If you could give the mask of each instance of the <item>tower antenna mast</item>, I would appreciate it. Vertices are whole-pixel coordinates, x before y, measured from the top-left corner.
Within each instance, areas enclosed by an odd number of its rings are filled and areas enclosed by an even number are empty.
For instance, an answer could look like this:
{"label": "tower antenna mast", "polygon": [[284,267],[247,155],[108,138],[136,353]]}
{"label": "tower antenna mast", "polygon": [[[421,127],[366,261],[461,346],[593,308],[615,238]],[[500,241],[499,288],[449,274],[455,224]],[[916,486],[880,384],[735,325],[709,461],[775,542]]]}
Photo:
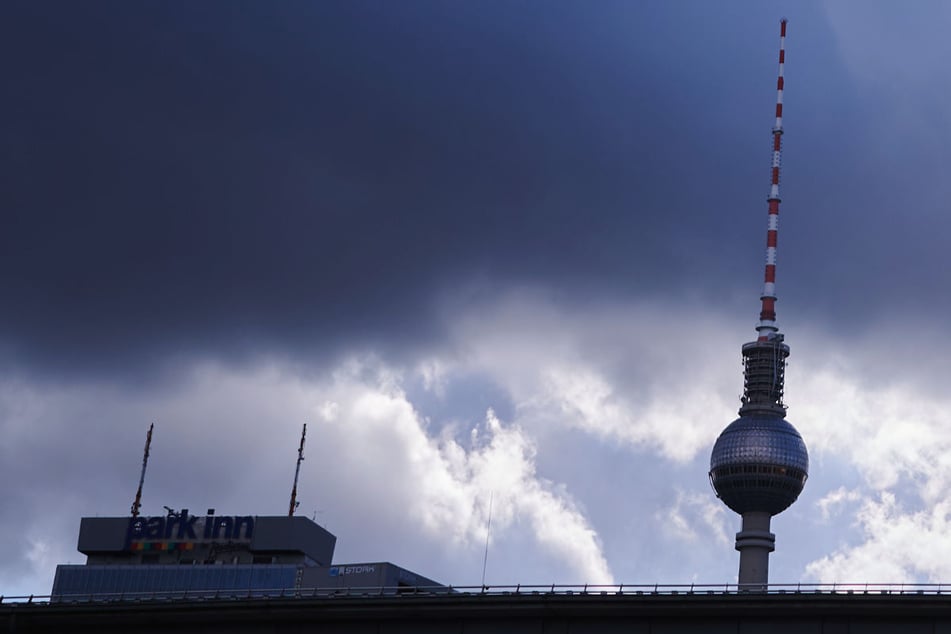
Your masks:
{"label": "tower antenna mast", "polygon": [[770,518],[788,508],[799,497],[808,476],[808,454],[801,436],[786,419],[786,407],[783,401],[786,360],[790,350],[776,324],[775,301],[776,254],[780,198],[779,184],[783,130],[784,50],[787,22],[784,18],[781,22],[778,81],[772,151],[770,192],[768,198],[768,221],[765,278],[761,299],[761,309],[757,340],[743,345],[744,389],[738,418],[720,434],[712,450],[709,477],[717,496],[732,510],[742,516],[742,530],[736,534],[735,548],[740,552],[738,587],[745,591],[767,591],[769,555],[775,548],[775,536],[770,530]]}
{"label": "tower antenna mast", "polygon": [[784,17],[781,22],[779,58],[777,87],[777,101],[775,111],[775,123],[772,131],[773,139],[771,169],[771,185],[768,200],[768,218],[766,260],[764,286],[761,298],[762,303],[759,324],[757,328],[759,341],[767,341],[777,332],[775,307],[776,297],[776,261],[780,198],[780,174],[783,128],[784,52],[787,21]]}
{"label": "tower antenna mast", "polygon": [[306,423],[304,423],[299,446],[294,479],[290,500],[288,517],[293,516],[298,505],[297,499],[297,488],[301,464],[304,459],[304,449],[306,433]]}
{"label": "tower antenna mast", "polygon": [[131,514],[133,518],[138,517],[141,506],[141,498],[144,481],[150,450],[150,446],[152,438],[154,423],[151,423],[147,433],[140,477],[134,501],[131,507]]}

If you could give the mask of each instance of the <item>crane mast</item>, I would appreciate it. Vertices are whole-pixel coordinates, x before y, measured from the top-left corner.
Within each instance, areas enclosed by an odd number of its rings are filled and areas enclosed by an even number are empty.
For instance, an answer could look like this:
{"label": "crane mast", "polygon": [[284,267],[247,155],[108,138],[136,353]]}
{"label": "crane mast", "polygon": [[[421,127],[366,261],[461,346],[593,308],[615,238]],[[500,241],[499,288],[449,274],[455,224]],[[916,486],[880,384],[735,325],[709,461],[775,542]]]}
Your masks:
{"label": "crane mast", "polygon": [[131,509],[131,514],[133,518],[138,517],[141,506],[141,498],[145,475],[147,467],[154,425],[153,422],[148,429],[144,451],[140,476],[136,493]]}
{"label": "crane mast", "polygon": [[304,449],[306,433],[306,423],[304,423],[299,446],[294,479],[290,500],[288,516],[293,516],[298,505],[297,499],[297,488],[301,464],[304,459]]}

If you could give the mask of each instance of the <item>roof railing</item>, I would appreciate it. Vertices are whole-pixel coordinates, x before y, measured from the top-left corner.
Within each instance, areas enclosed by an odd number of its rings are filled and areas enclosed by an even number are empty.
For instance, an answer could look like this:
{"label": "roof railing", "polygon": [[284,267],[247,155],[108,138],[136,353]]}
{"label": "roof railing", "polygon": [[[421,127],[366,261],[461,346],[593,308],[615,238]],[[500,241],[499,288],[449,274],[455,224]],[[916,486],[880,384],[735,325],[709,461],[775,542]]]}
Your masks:
{"label": "roof railing", "polygon": [[889,583],[769,584],[752,590],[733,584],[622,584],[600,585],[593,584],[573,585],[551,584],[538,585],[518,584],[514,585],[430,586],[363,586],[294,588],[184,589],[107,593],[60,593],[53,595],[0,595],[0,606],[23,605],[106,603],[145,601],[178,602],[197,601],[271,600],[290,601],[305,599],[364,599],[374,597],[403,597],[528,596],[580,597],[591,596],[624,596],[629,597],[739,595],[744,596],[797,594],[850,595],[920,595],[951,596],[951,585],[938,583],[921,584]]}

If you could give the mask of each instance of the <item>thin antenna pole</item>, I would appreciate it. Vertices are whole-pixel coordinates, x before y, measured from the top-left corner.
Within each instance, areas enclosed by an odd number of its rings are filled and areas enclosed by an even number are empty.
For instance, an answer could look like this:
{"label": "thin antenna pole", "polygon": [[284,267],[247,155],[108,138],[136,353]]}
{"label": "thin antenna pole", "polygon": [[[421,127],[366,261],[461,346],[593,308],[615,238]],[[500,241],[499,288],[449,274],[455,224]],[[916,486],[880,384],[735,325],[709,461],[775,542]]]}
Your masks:
{"label": "thin antenna pole", "polygon": [[137,490],[134,501],[131,507],[131,514],[133,518],[138,517],[141,506],[141,498],[144,481],[150,450],[150,446],[152,438],[154,423],[151,423],[147,433],[141,472]]}
{"label": "thin antenna pole", "polygon": [[759,334],[758,341],[766,341],[777,331],[775,307],[776,295],[775,285],[777,240],[779,219],[780,191],[779,185],[781,161],[783,127],[784,51],[787,21],[784,17],[781,21],[781,29],[775,122],[772,132],[773,140],[770,193],[768,199],[768,222],[766,260],[764,288],[761,296],[762,306],[759,324],[756,328]]}
{"label": "thin antenna pole", "polygon": [[303,455],[306,433],[306,422],[303,427],[299,448],[293,485],[290,500],[288,517],[293,516],[297,507],[298,503],[296,500],[297,494],[297,488],[301,464],[304,459],[304,453]]}
{"label": "thin antenna pole", "polygon": [[485,587],[485,579],[487,564],[487,560],[489,545],[489,540],[491,525],[492,511],[494,492],[490,493],[490,500],[487,523],[487,529],[485,545],[482,578],[482,586]]}

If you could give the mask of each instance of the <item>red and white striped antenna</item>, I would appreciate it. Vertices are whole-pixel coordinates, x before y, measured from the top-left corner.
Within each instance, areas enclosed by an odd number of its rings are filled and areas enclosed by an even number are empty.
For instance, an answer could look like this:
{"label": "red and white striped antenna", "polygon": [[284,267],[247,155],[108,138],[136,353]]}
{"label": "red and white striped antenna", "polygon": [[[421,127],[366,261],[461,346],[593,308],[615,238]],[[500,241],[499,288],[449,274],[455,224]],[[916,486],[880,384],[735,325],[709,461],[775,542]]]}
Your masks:
{"label": "red and white striped antenna", "polygon": [[787,21],[784,17],[781,21],[781,30],[777,90],[776,117],[773,131],[773,145],[771,171],[771,185],[768,200],[768,222],[766,260],[764,289],[761,296],[762,306],[759,323],[757,327],[759,341],[767,341],[777,332],[775,307],[776,295],[775,285],[777,241],[779,219],[780,191],[779,187],[783,128],[782,124],[784,77],[784,49]]}

